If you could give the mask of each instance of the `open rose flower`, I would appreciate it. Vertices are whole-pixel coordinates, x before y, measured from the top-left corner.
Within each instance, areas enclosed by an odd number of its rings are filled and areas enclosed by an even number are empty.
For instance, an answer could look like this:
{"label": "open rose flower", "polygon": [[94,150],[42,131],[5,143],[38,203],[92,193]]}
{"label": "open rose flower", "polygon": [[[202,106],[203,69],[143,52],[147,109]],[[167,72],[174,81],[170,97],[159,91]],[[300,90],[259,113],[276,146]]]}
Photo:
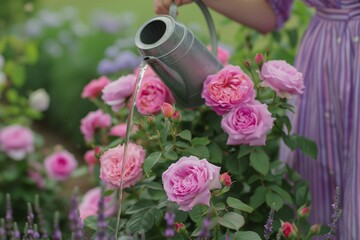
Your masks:
{"label": "open rose flower", "polygon": [[212,75],[209,75],[204,82],[202,96],[205,100],[205,104],[211,107],[218,115],[222,115],[230,111],[234,107],[242,103],[251,101],[255,99],[255,92],[253,83],[249,76],[245,74],[239,66],[227,65],[217,73]]}
{"label": "open rose flower", "polygon": [[[120,187],[121,174],[122,170],[122,165],[124,161],[124,145],[118,145],[117,147],[109,149],[102,154],[100,158],[100,178],[105,182],[115,187]],[[144,149],[140,146],[133,143],[129,143],[128,145],[125,164],[124,166],[123,181],[123,187],[127,188],[133,185],[137,182],[142,178],[142,165],[144,161],[145,157],[145,153]]]}
{"label": "open rose flower", "polygon": [[170,91],[162,81],[157,77],[150,75],[148,77],[144,78],[139,91],[136,103],[137,108],[140,113],[144,115],[153,114],[160,112],[162,104],[166,102],[171,104],[175,101]]}
{"label": "open rose flower", "polygon": [[0,132],[0,150],[5,152],[9,157],[15,160],[20,160],[24,159],[27,154],[33,152],[34,148],[34,139],[33,132],[29,128],[19,125],[12,125],[1,129]]}
{"label": "open rose flower", "polygon": [[256,146],[265,145],[267,132],[272,128],[274,120],[271,116],[271,114],[268,110],[266,104],[263,104],[256,100],[248,103],[244,103],[232,109],[233,110],[224,116],[221,122],[222,129],[229,135],[227,142],[230,145],[234,145],[247,144],[251,146]]}
{"label": "open rose flower", "polygon": [[127,99],[133,95],[134,89],[136,81],[136,76],[133,74],[128,74],[130,75],[123,76],[105,86],[101,93],[103,93],[102,98],[106,104],[110,105],[111,106],[113,111],[117,111],[121,108],[125,106],[126,104]]}
{"label": "open rose flower", "polygon": [[294,67],[283,60],[272,60],[265,62],[262,66],[260,73],[260,78],[262,79],[261,86],[269,87],[274,90],[279,97],[284,98],[289,98],[293,95],[303,94],[304,86],[303,75]]}
{"label": "open rose flower", "polygon": [[109,114],[103,113],[103,111],[99,109],[99,110],[88,113],[81,121],[81,124],[80,129],[84,136],[86,141],[88,142],[92,140],[94,133],[96,129],[105,128],[109,127],[111,124],[111,117]]}
{"label": "open rose flower", "polygon": [[[90,216],[97,215],[98,209],[98,205],[101,198],[101,189],[100,187],[96,187],[87,191],[84,195],[79,205],[79,211],[80,219],[83,220],[88,217]],[[113,196],[115,195],[111,195],[104,198],[104,211],[105,217],[108,217],[112,215],[116,212],[117,206],[115,202],[115,198]]]}
{"label": "open rose flower", "polygon": [[45,158],[44,163],[47,174],[49,178],[60,181],[65,180],[69,178],[76,168],[78,163],[77,162],[73,154],[65,150],[61,150],[63,151],[58,151],[52,154]]}
{"label": "open rose flower", "polygon": [[93,99],[97,97],[101,92],[106,85],[110,83],[110,81],[107,77],[103,76],[98,79],[95,79],[93,80],[85,86],[82,92],[81,97],[84,98],[88,98]]}
{"label": "open rose flower", "polygon": [[220,168],[210,163],[205,159],[200,160],[194,156],[182,157],[177,162],[170,165],[170,166],[162,175],[163,186],[169,200],[177,203],[182,211],[189,211],[197,204],[210,205],[210,190],[222,188],[219,180]]}

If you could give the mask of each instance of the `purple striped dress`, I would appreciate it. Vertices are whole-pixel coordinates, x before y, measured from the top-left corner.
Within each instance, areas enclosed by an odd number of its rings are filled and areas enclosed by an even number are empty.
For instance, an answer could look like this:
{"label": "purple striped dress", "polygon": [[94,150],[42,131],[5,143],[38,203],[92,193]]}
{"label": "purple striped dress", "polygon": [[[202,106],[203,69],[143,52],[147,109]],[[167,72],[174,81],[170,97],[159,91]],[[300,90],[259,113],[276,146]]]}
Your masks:
{"label": "purple striped dress", "polygon": [[[304,74],[305,86],[305,94],[295,100],[296,116],[291,116],[295,133],[312,139],[317,142],[319,152],[317,160],[309,159],[297,151],[291,152],[285,148],[281,148],[281,158],[294,166],[309,183],[312,196],[312,223],[330,224],[332,211],[331,206],[336,187],[339,186],[341,191],[341,206],[343,214],[338,227],[337,239],[346,240],[360,240],[360,234],[360,82],[360,0],[303,0],[310,6],[316,8],[316,13],[303,37],[296,59],[295,65]],[[289,15],[292,0],[269,0],[278,17],[279,28]]]}

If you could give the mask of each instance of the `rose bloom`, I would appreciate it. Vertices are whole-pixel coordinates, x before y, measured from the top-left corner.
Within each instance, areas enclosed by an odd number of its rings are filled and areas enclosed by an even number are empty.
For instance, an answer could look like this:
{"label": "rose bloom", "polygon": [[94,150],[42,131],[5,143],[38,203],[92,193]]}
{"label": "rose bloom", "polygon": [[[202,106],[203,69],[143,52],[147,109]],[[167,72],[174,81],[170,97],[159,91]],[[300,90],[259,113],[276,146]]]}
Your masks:
{"label": "rose bloom", "polygon": [[49,108],[50,98],[48,94],[45,90],[45,89],[40,88],[35,91],[32,92],[29,97],[29,105],[34,109],[40,111],[44,111]]}
{"label": "rose bloom", "polygon": [[205,159],[200,160],[194,156],[189,157],[182,157],[175,163],[171,164],[167,170],[162,175],[163,186],[169,200],[175,202],[179,205],[179,209],[185,211],[190,211],[194,206],[199,204],[210,205],[210,190],[222,188],[219,179],[220,168],[210,163]]}
{"label": "rose bloom", "polygon": [[5,152],[9,157],[15,160],[20,160],[24,159],[27,154],[33,152],[34,148],[34,137],[33,133],[29,128],[19,125],[12,125],[2,128],[0,131],[0,150]]}
{"label": "rose bloom", "polygon": [[[80,219],[83,220],[88,217],[91,216],[96,215],[98,211],[98,205],[101,198],[101,189],[100,187],[96,187],[87,191],[84,195],[79,205],[79,211]],[[108,217],[112,215],[116,212],[117,206],[114,199],[113,195],[111,195],[104,198],[104,211],[105,217]]]}
{"label": "rose bloom", "polygon": [[212,75],[209,75],[204,82],[202,96],[205,100],[205,104],[211,107],[218,115],[222,115],[228,112],[233,108],[241,103],[251,101],[255,99],[255,92],[253,83],[249,76],[245,74],[239,66],[227,65],[217,73]]}
{"label": "rose bloom", "polygon": [[285,238],[294,237],[296,237],[297,232],[294,226],[294,225],[289,222],[281,222],[281,229],[282,233]]}
{"label": "rose bloom", "polygon": [[[217,49],[217,59],[224,65],[228,65],[230,56],[230,52],[227,50],[223,48],[219,47]],[[211,46],[209,46],[207,47],[210,52],[211,50]]]}
{"label": "rose bloom", "polygon": [[92,140],[95,130],[101,128],[106,128],[110,126],[111,124],[111,117],[109,114],[103,113],[103,111],[99,109],[99,110],[88,113],[81,121],[81,124],[80,129],[84,136],[86,141],[88,142]]}
{"label": "rose bloom", "polygon": [[[111,128],[109,134],[110,136],[114,136],[124,138],[126,137],[127,124],[125,123],[121,123]],[[132,133],[136,133],[138,129],[138,127],[136,126],[132,126]]]}
{"label": "rose bloom", "polygon": [[229,135],[227,142],[228,145],[236,145],[247,144],[251,146],[256,146],[265,145],[266,137],[267,132],[272,128],[274,120],[271,116],[271,114],[268,110],[266,104],[263,104],[256,100],[248,103],[244,103],[236,107],[230,112],[224,116],[221,122],[221,126],[225,132]]}
{"label": "rose bloom", "polygon": [[81,97],[84,98],[88,98],[93,99],[97,97],[105,86],[110,83],[110,80],[105,76],[103,76],[98,79],[95,79],[93,80],[85,86],[82,92]]}
{"label": "rose bloom", "polygon": [[116,80],[110,83],[106,86],[104,88],[102,91],[103,95],[101,96],[105,103],[111,106],[113,111],[118,111],[118,110],[126,105],[126,100],[133,95],[136,80],[136,76],[133,74],[128,74],[130,75],[123,76]]}
{"label": "rose bloom", "polygon": [[175,101],[170,91],[162,81],[157,77],[153,76],[149,76],[144,78],[139,91],[136,102],[136,105],[139,112],[144,115],[153,114],[160,112],[162,104],[166,102],[171,104]]}
{"label": "rose bloom", "polygon": [[70,177],[72,173],[73,173],[77,166],[77,162],[73,154],[72,154],[65,150],[63,150],[54,153],[45,158],[44,163],[47,174],[49,178],[60,181],[65,180]]}
{"label": "rose bloom", "polygon": [[[122,169],[122,165],[124,161],[124,145],[118,145],[117,147],[109,149],[103,153],[100,159],[100,178],[105,182],[115,187],[120,187],[120,182]],[[145,151],[142,147],[138,145],[133,143],[129,143],[127,147],[126,160],[124,167],[123,180],[123,187],[127,188],[133,185],[137,182],[142,178],[142,167],[145,157]]]}
{"label": "rose bloom", "polygon": [[293,95],[303,94],[304,86],[303,75],[294,67],[283,60],[272,60],[264,63],[261,68],[260,77],[262,79],[261,86],[268,87],[274,90],[279,97],[284,98],[289,98]]}

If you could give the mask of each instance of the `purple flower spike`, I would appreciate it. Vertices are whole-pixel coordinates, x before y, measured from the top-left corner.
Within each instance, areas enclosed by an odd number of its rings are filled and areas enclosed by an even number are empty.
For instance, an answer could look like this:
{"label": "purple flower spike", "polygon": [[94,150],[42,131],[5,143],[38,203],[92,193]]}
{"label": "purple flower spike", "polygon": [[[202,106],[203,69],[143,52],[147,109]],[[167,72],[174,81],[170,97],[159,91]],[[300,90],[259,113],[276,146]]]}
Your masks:
{"label": "purple flower spike", "polygon": [[48,238],[48,233],[47,233],[45,220],[40,207],[39,201],[39,197],[40,196],[36,195],[35,200],[34,209],[38,220],[39,226],[39,231],[42,238]]}
{"label": "purple flower spike", "polygon": [[174,226],[175,220],[175,214],[170,210],[169,210],[165,213],[164,217],[165,221],[166,221],[167,225],[165,232],[166,233],[164,233],[167,238],[173,237],[175,234]]}
{"label": "purple flower spike", "polygon": [[266,224],[264,226],[264,236],[265,240],[269,240],[272,233],[273,224],[274,214],[274,209],[271,208]]}
{"label": "purple flower spike", "polygon": [[327,240],[331,240],[335,239],[336,235],[336,230],[338,221],[340,218],[342,214],[342,210],[340,207],[340,191],[339,187],[336,187],[335,195],[334,198],[334,202],[331,206],[333,210],[332,216],[332,222],[329,224],[330,230],[325,236],[325,239]]}
{"label": "purple flower spike", "polygon": [[5,223],[5,219],[1,218],[0,223],[0,239],[6,239],[6,232]]}
{"label": "purple flower spike", "polygon": [[20,240],[21,238],[21,234],[19,230],[18,226],[16,222],[14,222],[14,225],[13,238],[11,239],[16,240]]}
{"label": "purple flower spike", "polygon": [[205,219],[203,221],[201,231],[200,229],[199,239],[210,239],[211,235],[210,228],[211,224],[210,215],[207,215]]}
{"label": "purple flower spike", "polygon": [[104,208],[105,201],[103,193],[103,187],[102,190],[101,197],[98,203],[98,207],[97,224],[98,229],[96,239],[94,240],[106,240],[107,235],[106,232],[107,224],[105,219]]}
{"label": "purple flower spike", "polygon": [[10,194],[6,194],[6,217],[5,215],[6,228],[7,236],[10,238],[12,234],[13,228],[13,211],[12,207]]}
{"label": "purple flower spike", "polygon": [[71,199],[71,208],[68,216],[70,221],[70,226],[72,233],[72,239],[75,240],[82,240],[86,239],[84,235],[83,229],[83,225],[81,221],[79,216],[78,205],[77,196],[74,194]]}
{"label": "purple flower spike", "polygon": [[52,238],[54,240],[62,240],[62,235],[59,225],[59,212],[55,212],[54,218],[54,222],[53,226],[54,228]]}
{"label": "purple flower spike", "polygon": [[26,230],[24,233],[25,233],[25,239],[34,239],[34,214],[32,210],[31,204],[29,203],[27,204],[28,208],[28,212],[27,219],[28,220]]}

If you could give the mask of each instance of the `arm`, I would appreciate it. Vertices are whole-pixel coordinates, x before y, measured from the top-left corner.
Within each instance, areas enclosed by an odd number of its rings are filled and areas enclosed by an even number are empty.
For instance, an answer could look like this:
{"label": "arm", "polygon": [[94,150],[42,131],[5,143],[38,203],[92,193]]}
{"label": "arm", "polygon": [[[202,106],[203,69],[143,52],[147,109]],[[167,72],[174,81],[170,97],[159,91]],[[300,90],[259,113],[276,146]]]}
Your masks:
{"label": "arm", "polygon": [[[275,13],[270,5],[267,0],[202,0],[207,6],[220,13],[235,21],[247,26],[253,28],[262,33],[266,33],[271,31],[275,29],[277,25],[277,19]],[[172,0],[154,0],[155,13],[160,14],[167,14],[170,5]],[[181,5],[191,3],[191,0],[176,0],[177,5]]]}

